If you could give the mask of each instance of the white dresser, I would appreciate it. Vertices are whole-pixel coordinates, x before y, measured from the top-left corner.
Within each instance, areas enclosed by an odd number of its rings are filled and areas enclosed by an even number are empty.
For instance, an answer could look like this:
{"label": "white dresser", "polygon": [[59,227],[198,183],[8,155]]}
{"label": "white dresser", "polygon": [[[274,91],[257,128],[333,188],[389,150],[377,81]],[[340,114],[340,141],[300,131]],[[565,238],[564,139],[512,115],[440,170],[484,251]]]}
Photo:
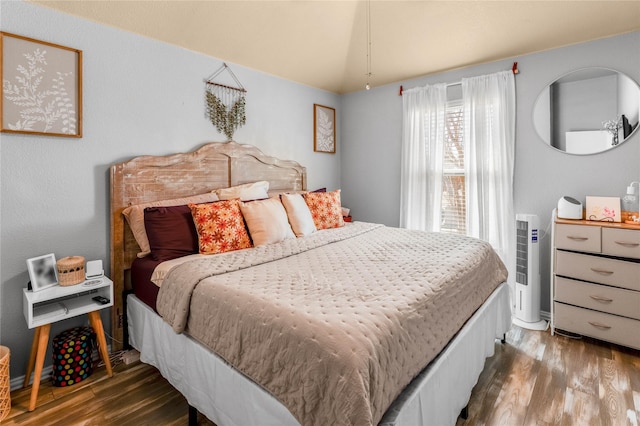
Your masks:
{"label": "white dresser", "polygon": [[640,226],[576,220],[565,220],[555,218],[554,222],[552,256],[551,321],[551,331],[553,336],[555,329],[563,330],[599,339],[634,348],[640,349]]}

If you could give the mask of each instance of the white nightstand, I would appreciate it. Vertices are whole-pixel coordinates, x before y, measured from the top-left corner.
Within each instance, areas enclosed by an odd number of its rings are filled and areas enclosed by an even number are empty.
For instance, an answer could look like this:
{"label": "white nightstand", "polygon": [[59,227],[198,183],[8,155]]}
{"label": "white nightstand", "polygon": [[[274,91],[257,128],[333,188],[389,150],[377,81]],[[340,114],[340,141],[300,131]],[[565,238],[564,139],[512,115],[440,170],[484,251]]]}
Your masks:
{"label": "white nightstand", "polygon": [[[108,277],[102,277],[95,280],[88,280],[81,284],[69,286],[55,286],[36,292],[23,289],[23,312],[29,328],[36,328],[25,376],[24,387],[28,385],[35,366],[35,374],[30,398],[29,411],[33,411],[35,408],[44,361],[49,340],[50,327],[52,323],[81,315],[87,314],[91,325],[97,337],[100,355],[106,367],[108,376],[112,377],[112,369],[110,361],[102,322],[99,311],[113,306],[113,283]],[[110,301],[106,304],[101,304],[91,299],[97,296],[103,296]]]}

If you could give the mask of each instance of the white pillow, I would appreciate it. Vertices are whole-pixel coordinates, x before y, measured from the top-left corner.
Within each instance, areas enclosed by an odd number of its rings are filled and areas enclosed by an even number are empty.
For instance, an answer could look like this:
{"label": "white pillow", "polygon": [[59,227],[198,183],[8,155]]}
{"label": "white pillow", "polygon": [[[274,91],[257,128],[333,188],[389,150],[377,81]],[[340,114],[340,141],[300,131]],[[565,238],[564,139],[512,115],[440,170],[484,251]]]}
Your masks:
{"label": "white pillow", "polygon": [[269,198],[279,198],[281,194],[303,194],[308,192],[309,191],[297,190],[286,190],[280,189],[278,190],[269,190],[268,193]]}
{"label": "white pillow", "polygon": [[296,238],[287,219],[287,214],[280,200],[275,198],[270,198],[265,200],[249,202],[250,203],[240,203],[240,207],[251,236],[254,246],[258,246],[275,243],[291,238]]}
{"label": "white pillow", "polygon": [[286,210],[289,222],[294,232],[297,237],[309,235],[317,230],[315,225],[309,208],[301,194],[281,194],[281,200]]}
{"label": "white pillow", "polygon": [[137,255],[140,258],[150,254],[150,246],[144,223],[144,209],[148,207],[162,207],[186,205],[190,203],[198,204],[219,201],[218,197],[214,192],[196,195],[187,197],[174,199],[157,201],[131,206],[124,209],[123,213],[141,250]]}
{"label": "white pillow", "polygon": [[220,200],[229,200],[238,198],[242,201],[258,200],[268,198],[269,181],[259,181],[251,183],[233,186],[233,187],[218,189],[214,191]]}

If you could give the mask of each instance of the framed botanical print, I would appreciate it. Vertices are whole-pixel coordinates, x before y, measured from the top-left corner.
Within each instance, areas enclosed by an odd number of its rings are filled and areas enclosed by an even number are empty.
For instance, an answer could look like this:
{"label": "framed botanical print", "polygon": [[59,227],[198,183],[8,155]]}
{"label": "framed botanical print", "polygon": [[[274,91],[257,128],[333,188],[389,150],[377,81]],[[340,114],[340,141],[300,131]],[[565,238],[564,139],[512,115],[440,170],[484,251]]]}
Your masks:
{"label": "framed botanical print", "polygon": [[0,67],[2,71],[2,90],[0,100],[1,132],[70,137],[82,137],[82,51],[5,32],[0,32]]}
{"label": "framed botanical print", "polygon": [[314,151],[319,152],[332,153],[336,153],[336,122],[335,109],[330,107],[314,104]]}

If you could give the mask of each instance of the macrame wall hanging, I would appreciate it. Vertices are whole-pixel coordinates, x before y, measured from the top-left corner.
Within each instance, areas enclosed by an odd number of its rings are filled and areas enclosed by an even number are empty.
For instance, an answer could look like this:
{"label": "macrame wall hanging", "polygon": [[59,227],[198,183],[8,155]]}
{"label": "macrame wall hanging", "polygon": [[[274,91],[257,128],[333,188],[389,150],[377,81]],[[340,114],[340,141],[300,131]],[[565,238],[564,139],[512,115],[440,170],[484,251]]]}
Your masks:
{"label": "macrame wall hanging", "polygon": [[[232,140],[235,130],[242,126],[246,123],[245,104],[246,90],[225,62],[220,68],[205,80],[205,114],[219,132],[225,134],[228,140]],[[237,87],[234,87],[212,81],[224,71],[227,71],[233,79]]]}

